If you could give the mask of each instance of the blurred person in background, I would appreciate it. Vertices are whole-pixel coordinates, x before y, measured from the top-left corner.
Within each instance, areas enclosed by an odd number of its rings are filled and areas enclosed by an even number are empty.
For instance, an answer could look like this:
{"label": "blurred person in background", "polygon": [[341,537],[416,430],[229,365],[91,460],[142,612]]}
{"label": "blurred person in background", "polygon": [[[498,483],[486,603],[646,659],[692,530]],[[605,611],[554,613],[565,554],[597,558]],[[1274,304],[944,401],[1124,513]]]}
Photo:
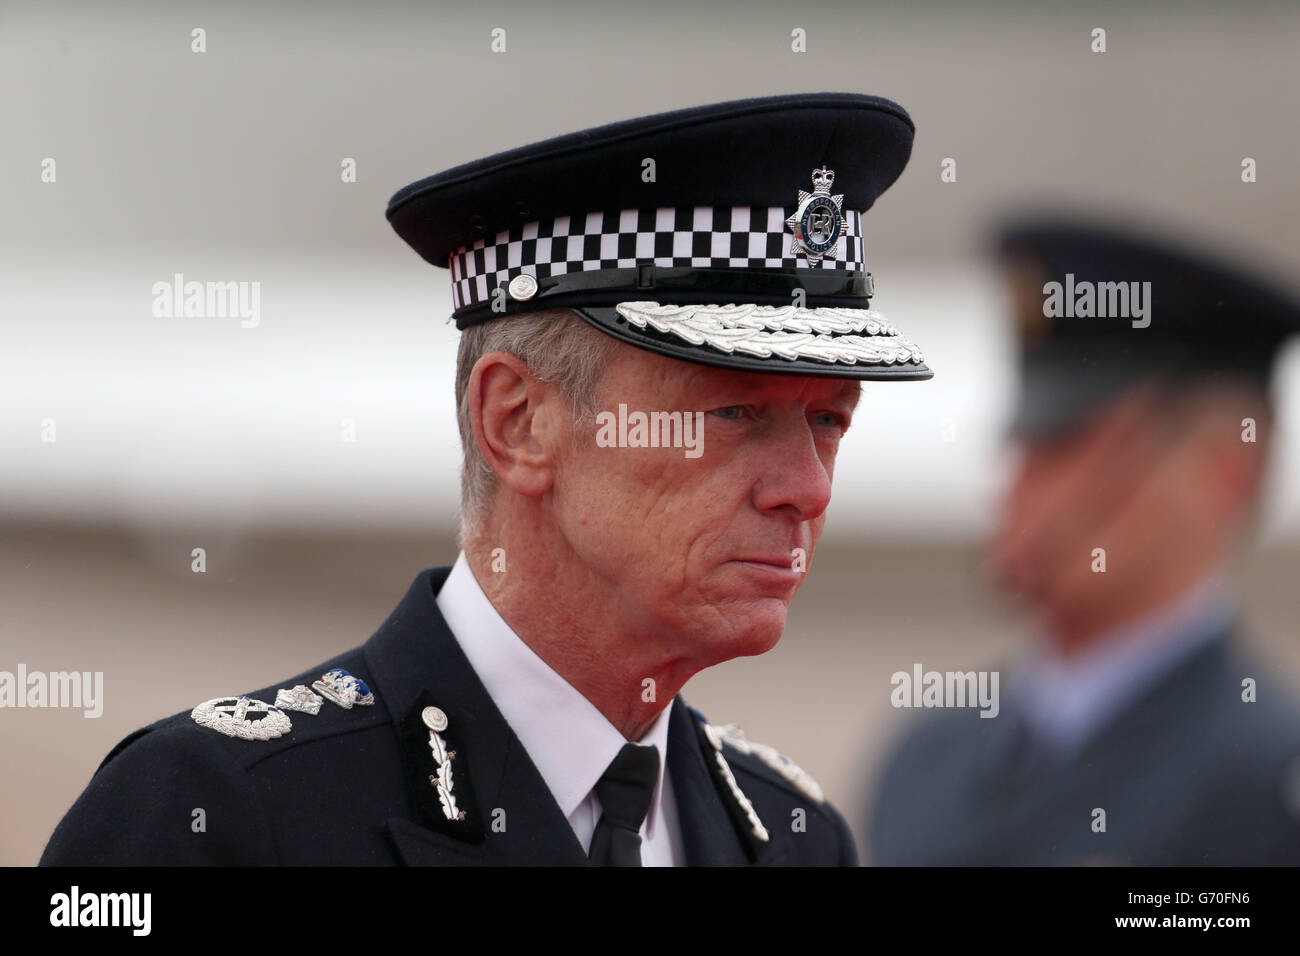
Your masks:
{"label": "blurred person in background", "polygon": [[1287,292],[1197,252],[1094,223],[1044,219],[1003,229],[998,247],[1011,290],[1020,346],[1021,386],[1011,431],[1020,457],[987,557],[995,581],[1032,611],[1038,636],[1031,654],[1007,672],[997,716],[986,720],[976,710],[946,709],[917,716],[886,761],[867,818],[870,862],[881,865],[1232,865],[1300,863],[1300,715],[1271,667],[1242,648],[1242,610],[1229,569],[1256,516],[1274,429],[1270,381],[1277,354],[1300,322],[1300,306]]}

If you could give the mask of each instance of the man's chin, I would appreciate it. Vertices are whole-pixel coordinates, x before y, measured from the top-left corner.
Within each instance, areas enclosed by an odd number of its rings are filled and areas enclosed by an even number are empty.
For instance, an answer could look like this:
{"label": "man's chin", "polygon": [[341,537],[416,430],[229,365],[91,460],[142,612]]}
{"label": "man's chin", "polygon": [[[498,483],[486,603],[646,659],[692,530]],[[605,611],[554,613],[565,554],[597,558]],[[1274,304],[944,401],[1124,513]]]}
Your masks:
{"label": "man's chin", "polygon": [[714,635],[711,640],[718,654],[717,662],[738,657],[761,655],[774,648],[783,635],[786,626],[788,606],[786,601],[775,598],[759,598],[749,602],[743,607],[735,608],[727,615],[731,624],[725,635]]}

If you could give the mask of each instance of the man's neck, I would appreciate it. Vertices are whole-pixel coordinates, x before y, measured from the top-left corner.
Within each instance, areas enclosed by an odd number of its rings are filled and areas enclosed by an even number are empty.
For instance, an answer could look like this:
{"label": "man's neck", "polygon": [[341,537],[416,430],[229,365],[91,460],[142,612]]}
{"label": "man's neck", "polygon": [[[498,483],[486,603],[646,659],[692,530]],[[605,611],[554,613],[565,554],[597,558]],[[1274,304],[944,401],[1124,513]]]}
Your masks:
{"label": "man's neck", "polygon": [[1113,642],[1129,639],[1132,635],[1146,632],[1156,627],[1161,620],[1185,607],[1190,607],[1211,592],[1222,595],[1223,572],[1216,567],[1184,580],[1143,591],[1140,597],[1121,606],[1103,606],[1095,608],[1090,614],[1054,624],[1050,627],[1051,647],[1056,656],[1066,662],[1088,655]]}
{"label": "man's neck", "polygon": [[[521,541],[490,547],[482,537],[467,537],[463,545],[467,562],[485,596],[518,637],[557,673],[585,697],[630,741],[639,741],[689,678],[699,669],[685,659],[664,656],[663,645],[651,633],[639,634],[629,625],[634,616],[609,596],[601,581],[575,560],[539,560],[548,543]],[[506,562],[504,573],[493,573],[494,548],[503,548],[497,555]]]}

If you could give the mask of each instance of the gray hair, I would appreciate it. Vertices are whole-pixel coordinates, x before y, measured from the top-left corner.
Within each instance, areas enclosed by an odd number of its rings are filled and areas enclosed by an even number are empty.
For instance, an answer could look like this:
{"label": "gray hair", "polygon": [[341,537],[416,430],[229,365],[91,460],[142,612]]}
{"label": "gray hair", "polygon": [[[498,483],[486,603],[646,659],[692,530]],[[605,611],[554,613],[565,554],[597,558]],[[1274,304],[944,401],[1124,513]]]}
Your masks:
{"label": "gray hair", "polygon": [[574,428],[595,414],[596,394],[618,341],[593,327],[570,309],[551,309],[490,319],[461,331],[457,360],[456,387],[458,423],[463,455],[461,482],[461,547],[469,533],[480,527],[497,490],[497,478],[475,441],[468,400],[468,386],[473,368],[482,356],[498,350],[517,356],[539,380],[553,385],[572,404]]}

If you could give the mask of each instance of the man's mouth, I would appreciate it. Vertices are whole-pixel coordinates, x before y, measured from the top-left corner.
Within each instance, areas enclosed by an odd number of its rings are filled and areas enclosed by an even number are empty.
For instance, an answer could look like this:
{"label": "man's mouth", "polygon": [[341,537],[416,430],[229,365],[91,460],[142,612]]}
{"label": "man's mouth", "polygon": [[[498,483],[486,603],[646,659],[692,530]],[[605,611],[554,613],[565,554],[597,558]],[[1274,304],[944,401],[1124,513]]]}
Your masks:
{"label": "man's mouth", "polygon": [[800,584],[804,576],[803,570],[796,570],[794,561],[787,556],[750,556],[734,559],[731,563],[742,569],[748,577],[760,582],[765,586],[779,588],[782,593],[792,593]]}
{"label": "man's mouth", "polygon": [[782,555],[780,556],[750,556],[734,559],[739,562],[753,564],[768,565],[789,570],[793,569],[794,563],[793,558]]}

